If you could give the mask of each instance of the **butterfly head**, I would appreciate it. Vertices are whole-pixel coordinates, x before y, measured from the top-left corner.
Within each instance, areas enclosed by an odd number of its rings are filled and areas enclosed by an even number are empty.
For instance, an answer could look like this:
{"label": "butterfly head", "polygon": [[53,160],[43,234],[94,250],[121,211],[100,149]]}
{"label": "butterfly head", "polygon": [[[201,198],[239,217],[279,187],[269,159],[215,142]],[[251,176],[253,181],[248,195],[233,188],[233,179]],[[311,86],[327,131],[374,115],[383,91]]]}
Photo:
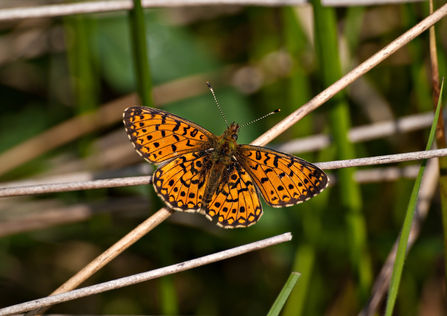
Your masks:
{"label": "butterfly head", "polygon": [[233,122],[227,129],[224,134],[224,138],[227,139],[234,141],[234,142],[237,141],[238,137],[238,132],[240,128],[239,124]]}

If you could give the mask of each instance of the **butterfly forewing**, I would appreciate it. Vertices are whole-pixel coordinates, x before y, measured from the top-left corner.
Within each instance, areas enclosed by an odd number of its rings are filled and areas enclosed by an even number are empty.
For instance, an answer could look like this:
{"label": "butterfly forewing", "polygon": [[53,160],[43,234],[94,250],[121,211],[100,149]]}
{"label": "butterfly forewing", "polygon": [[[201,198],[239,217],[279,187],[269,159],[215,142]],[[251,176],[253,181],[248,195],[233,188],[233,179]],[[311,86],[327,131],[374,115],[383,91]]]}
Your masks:
{"label": "butterfly forewing", "polygon": [[160,163],[184,154],[189,152],[193,152],[205,146],[212,139],[216,137],[210,132],[196,124],[178,116],[162,110],[145,107],[131,107],[126,109],[123,115],[123,119],[128,136],[138,153],[145,159],[152,163]]}
{"label": "butterfly forewing", "polygon": [[221,184],[221,188],[215,192],[209,205],[204,207],[206,216],[210,219],[217,218],[217,225],[224,228],[247,227],[256,223],[260,218],[262,214],[262,209],[258,193],[250,175],[242,168],[238,164],[233,164],[227,169],[228,174],[224,177],[227,181]]}
{"label": "butterfly forewing", "polygon": [[318,194],[326,188],[328,184],[328,179],[325,173],[321,169],[310,163],[294,156],[261,147],[246,145],[241,145],[237,159],[240,163],[247,171],[253,179],[267,203],[274,207],[291,206],[305,201]]}

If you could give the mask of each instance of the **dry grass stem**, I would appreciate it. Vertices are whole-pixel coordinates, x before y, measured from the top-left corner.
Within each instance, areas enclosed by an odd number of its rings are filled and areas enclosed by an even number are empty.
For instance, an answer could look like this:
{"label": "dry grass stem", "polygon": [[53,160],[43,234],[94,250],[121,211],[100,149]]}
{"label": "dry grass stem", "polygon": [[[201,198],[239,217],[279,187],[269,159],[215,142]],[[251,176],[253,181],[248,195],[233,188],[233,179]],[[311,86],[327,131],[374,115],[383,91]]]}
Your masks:
{"label": "dry grass stem", "polygon": [[370,165],[375,165],[400,162],[408,161],[413,160],[419,160],[447,156],[447,149],[435,149],[437,150],[424,151],[392,155],[388,155],[372,157],[343,160],[328,162],[314,163],[319,167],[324,170],[344,168],[352,167],[356,167]]}
{"label": "dry grass stem", "polygon": [[[34,7],[12,8],[0,10],[0,21],[8,21],[35,18],[44,18],[80,14],[107,12],[125,10],[129,10],[133,8],[133,4],[132,0],[117,0],[113,1],[93,1],[69,4],[49,5]],[[308,0],[142,0],[142,7],[147,8],[172,7],[199,6],[226,5],[251,6],[289,6],[307,4]],[[322,3],[327,6],[350,6],[354,5],[358,6],[383,4],[390,3],[403,3],[411,1],[423,1],[421,0],[323,0]]]}
{"label": "dry grass stem", "polygon": [[[0,189],[0,197],[5,197],[20,196],[34,194],[61,192],[79,190],[104,188],[151,184],[151,176],[140,176],[138,177],[127,177],[103,180],[98,180],[79,182],[42,185],[4,188]],[[319,167],[324,170],[363,166],[384,164],[401,162],[406,161],[426,159],[447,156],[447,149],[438,149],[435,150],[415,152],[400,154],[361,158],[328,162],[314,163]]]}
{"label": "dry grass stem", "polygon": [[377,53],[364,62],[312,99],[269,130],[252,143],[254,145],[266,145],[283,132],[311,112],[323,104],[358,78],[362,76],[381,62],[434,24],[447,14],[447,3],[439,9],[406,32]]}
{"label": "dry grass stem", "polygon": [[411,2],[421,2],[425,0],[323,0],[321,1],[324,6],[344,6],[342,7],[349,6],[376,6],[390,4],[408,3]]}
{"label": "dry grass stem", "polygon": [[142,282],[156,278],[180,272],[222,260],[267,247],[288,241],[292,239],[291,233],[286,233],[269,238],[234,248],[209,255],[177,264],[142,273],[91,286],[65,293],[35,300],[1,309],[0,314],[2,316],[22,313],[32,309],[38,309],[78,298],[96,294]]}
{"label": "dry grass stem", "polygon": [[57,208],[53,208],[42,210],[37,210],[33,209],[33,212],[29,214],[12,216],[6,220],[0,221],[0,237],[3,237],[15,234],[49,228],[60,225],[86,221],[95,215],[103,213],[111,213],[125,210],[127,214],[133,214],[145,210],[147,214],[149,200],[145,198],[132,196],[132,197],[107,199],[106,201],[101,201],[93,203],[81,203]]}
{"label": "dry grass stem", "polygon": [[132,94],[121,98],[106,104],[100,108],[96,112],[78,116],[59,124],[52,128],[8,150],[0,155],[0,176],[11,170],[51,150],[76,139],[82,136],[115,123],[121,116],[124,109],[129,106],[137,104],[138,100],[136,95]]}
{"label": "dry grass stem", "polygon": [[[125,108],[136,105],[140,103],[136,94],[131,94],[108,103],[101,106],[97,111],[72,118],[55,126],[36,136],[8,150],[0,155],[0,176],[15,168],[53,149],[70,142],[83,136],[114,124],[122,119],[122,114]],[[167,103],[173,102],[208,92],[205,82],[211,78],[215,78],[216,74],[199,74],[201,75],[190,76],[154,87],[153,92],[157,106],[163,105]],[[222,70],[218,73],[231,76],[231,67]],[[176,94],[171,92],[176,90]]]}
{"label": "dry grass stem", "polygon": [[[416,240],[418,238],[421,226],[427,216],[430,204],[438,185],[439,175],[439,168],[437,160],[432,160],[428,162],[426,170],[423,177],[423,184],[420,189],[418,202],[410,233],[408,241],[407,252],[409,251]],[[371,316],[376,314],[380,304],[388,291],[397,250],[399,239],[397,239],[394,244],[373,286],[372,293],[367,305],[362,310],[359,314],[359,316]]]}
{"label": "dry grass stem", "polygon": [[0,189],[0,197],[7,197],[34,194],[39,194],[70,191],[94,189],[120,187],[140,185],[146,185],[152,183],[152,176],[141,176],[137,177],[128,177],[109,179],[67,183],[51,184],[5,188]]}
{"label": "dry grass stem", "polygon": [[25,186],[41,185],[67,183],[109,179],[110,178],[114,178],[127,177],[139,175],[148,175],[152,173],[154,169],[153,166],[145,162],[140,162],[142,163],[129,165],[118,169],[108,169],[96,171],[82,171],[76,172],[60,173],[53,175],[45,175],[34,178],[5,182],[0,182],[0,188],[18,187]]}
{"label": "dry grass stem", "polygon": [[365,170],[357,170],[354,175],[354,179],[359,183],[369,183],[390,181],[394,181],[401,178],[412,179],[416,178],[420,167],[419,165],[412,165],[401,168],[396,167],[380,168],[373,168]]}
{"label": "dry grass stem", "polygon": [[[434,24],[429,31],[429,41],[430,55],[432,76],[433,96],[433,104],[435,109],[436,109],[440,94],[440,86],[439,69],[439,65],[437,55],[436,35],[435,30]],[[443,116],[440,116],[439,119],[437,129],[437,139],[443,138],[444,134],[443,129],[444,123]],[[433,11],[433,1],[431,0],[429,2],[430,9],[430,13],[434,12]],[[438,135],[439,133],[442,135]]]}
{"label": "dry grass stem", "polygon": [[[372,124],[355,127],[351,129],[348,134],[348,140],[354,143],[367,141],[393,135],[400,134],[425,128],[430,127],[433,121],[434,113],[429,111],[428,113],[418,114],[405,117],[391,121],[380,122]],[[295,154],[304,152],[308,152],[320,150],[330,145],[331,141],[330,137],[328,135],[320,134],[293,140],[281,144],[269,146],[277,150]]]}
{"label": "dry grass stem", "polygon": [[[174,211],[166,207],[162,208],[134,229],[108,249],[96,258],[62,285],[49,295],[51,296],[69,291],[74,289],[96,272],[112,260],[122,252],[170,216]],[[48,308],[43,308],[38,310],[33,310],[26,314],[29,316],[44,313]],[[41,306],[39,306],[28,308],[23,310],[24,311],[30,310]],[[49,304],[42,306],[48,306]]]}
{"label": "dry grass stem", "polygon": [[[361,142],[387,136],[396,135],[429,127],[432,123],[434,114],[431,112],[418,114],[408,116],[392,121],[388,121],[355,127],[349,131],[348,138],[352,143]],[[82,172],[46,177],[34,180],[25,180],[10,182],[0,183],[0,187],[5,188],[47,184],[56,184],[89,181],[96,179],[102,179],[123,177],[138,174],[149,174],[152,168],[149,164],[145,163],[139,164],[117,170],[104,171],[95,173],[89,172]],[[330,143],[330,138],[328,135],[320,134],[301,138],[278,144],[272,144],[270,147],[280,151],[296,154],[306,152],[316,151],[327,147]],[[178,91],[187,90],[186,80],[174,81],[158,86],[162,103],[169,102],[164,95],[172,95],[171,91]],[[48,188],[48,190],[36,193],[56,192]],[[84,184],[79,183],[80,187]]]}
{"label": "dry grass stem", "polygon": [[[4,9],[0,10],[0,21],[8,21],[35,18],[45,18],[78,14],[93,13],[108,12],[112,11],[129,10],[133,8],[133,4],[132,0],[116,0],[114,1],[96,1],[68,4],[48,5],[36,7]],[[220,5],[257,6],[288,6],[308,3],[306,0],[141,0],[143,8],[183,7],[188,6]]]}
{"label": "dry grass stem", "polygon": [[[34,213],[14,217],[5,221],[0,221],[0,237],[57,226],[72,223],[86,221],[96,214],[117,212],[125,210],[127,214],[131,213],[133,214],[145,211],[149,202],[146,198],[134,197],[124,198],[114,198],[105,202],[93,203],[83,203],[57,208],[48,209]],[[354,175],[354,179],[359,183],[366,183],[389,182],[394,181],[400,178],[413,179],[417,176],[420,165],[412,165],[403,167],[374,168],[365,170],[357,170]],[[331,181],[329,183],[331,187],[337,183],[337,179],[330,174]],[[190,221],[194,222],[194,218]]]}

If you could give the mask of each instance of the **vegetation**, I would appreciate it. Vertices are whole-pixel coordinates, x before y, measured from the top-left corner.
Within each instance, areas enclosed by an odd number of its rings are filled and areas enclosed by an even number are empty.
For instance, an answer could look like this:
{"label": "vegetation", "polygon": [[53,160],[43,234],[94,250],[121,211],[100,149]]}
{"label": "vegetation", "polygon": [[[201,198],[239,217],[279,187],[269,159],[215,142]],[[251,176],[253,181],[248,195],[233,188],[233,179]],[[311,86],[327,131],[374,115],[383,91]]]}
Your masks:
{"label": "vegetation", "polygon": [[[144,103],[135,99],[134,94],[139,91],[145,104],[153,104],[199,124],[217,135],[223,134],[225,123],[205,83],[212,82],[218,100],[228,120],[243,124],[278,108],[281,112],[243,128],[239,134],[239,143],[249,143],[428,15],[428,3],[365,7],[323,8],[314,0],[315,15],[310,5],[295,7],[237,7],[223,6],[146,9],[143,15],[123,11],[4,22],[0,23],[0,174],[3,188],[11,181],[21,181],[16,184],[84,181],[94,179],[151,174],[151,170],[129,143],[121,119],[125,107]],[[384,166],[330,171],[332,186],[315,198],[294,207],[275,209],[264,204],[264,214],[258,224],[245,229],[223,230],[200,214],[176,213],[87,280],[82,287],[188,260],[286,232],[292,232],[293,241],[170,276],[57,305],[51,308],[51,313],[102,314],[223,315],[266,315],[292,272],[301,274],[281,315],[357,315],[368,302],[375,281],[401,230],[417,173],[408,174],[420,161]],[[0,199],[0,308],[46,296],[164,205],[148,185],[55,193]],[[317,149],[288,151],[312,162],[375,156],[425,150],[431,124],[424,123],[409,132],[398,129],[384,137],[353,141],[347,135],[351,127],[375,124],[433,111],[432,84],[428,32],[425,32],[267,145],[279,148],[289,141],[317,134],[329,134],[333,142]],[[422,218],[419,236],[406,257],[393,315],[446,314],[445,281],[441,202],[437,194],[431,193],[427,218]],[[436,25],[440,77],[446,73],[447,25],[445,19]],[[382,175],[391,170],[399,177],[388,180]],[[422,190],[438,180],[431,178],[422,183]],[[379,306],[379,315],[385,311],[386,299]],[[147,47],[148,63],[144,64],[143,49]],[[417,116],[417,125],[425,116]],[[365,171],[379,172],[377,177]]]}

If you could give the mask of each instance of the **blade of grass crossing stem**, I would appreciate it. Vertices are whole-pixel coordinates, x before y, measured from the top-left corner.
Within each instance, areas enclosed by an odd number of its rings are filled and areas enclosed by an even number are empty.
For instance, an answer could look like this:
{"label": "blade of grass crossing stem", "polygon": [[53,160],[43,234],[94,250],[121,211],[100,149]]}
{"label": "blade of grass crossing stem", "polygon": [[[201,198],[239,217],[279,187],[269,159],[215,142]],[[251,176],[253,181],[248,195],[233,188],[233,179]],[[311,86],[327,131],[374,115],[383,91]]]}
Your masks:
{"label": "blade of grass crossing stem", "polygon": [[[385,316],[392,316],[393,311],[396,300],[400,282],[402,275],[403,267],[406,256],[407,244],[417,202],[419,189],[421,185],[423,173],[424,173],[427,161],[423,160],[411,195],[399,241],[389,289],[389,293]],[[435,137],[436,127],[438,120],[441,107],[441,98],[439,98],[435,116],[430,132],[426,150],[430,150],[432,146]],[[443,89],[443,81],[441,87],[441,94]]]}
{"label": "blade of grass crossing stem", "polygon": [[[357,293],[359,301],[363,302],[369,293],[372,281],[372,269],[367,244],[366,224],[362,211],[362,200],[359,186],[354,180],[355,168],[345,168],[338,171],[342,207],[346,210],[346,222],[348,233],[350,257],[352,268],[356,271],[359,284]],[[329,86],[343,76],[339,59],[336,17],[334,8],[322,7],[320,0],[312,0],[314,12],[315,28],[315,45],[321,74],[325,86]],[[328,101],[330,118],[330,127],[337,150],[337,159],[343,160],[355,158],[355,152],[353,144],[349,142],[347,137],[350,126],[349,108],[344,93],[340,92]]]}
{"label": "blade of grass crossing stem", "polygon": [[292,272],[285,284],[274,303],[271,308],[267,316],[278,316],[281,311],[283,307],[300,276],[300,274],[296,272]]}
{"label": "blade of grass crossing stem", "polygon": [[131,37],[132,51],[133,49],[134,65],[135,77],[138,93],[144,106],[153,107],[152,88],[149,63],[148,59],[145,22],[144,12],[141,4],[141,0],[133,0],[134,8],[129,11],[129,18]]}

